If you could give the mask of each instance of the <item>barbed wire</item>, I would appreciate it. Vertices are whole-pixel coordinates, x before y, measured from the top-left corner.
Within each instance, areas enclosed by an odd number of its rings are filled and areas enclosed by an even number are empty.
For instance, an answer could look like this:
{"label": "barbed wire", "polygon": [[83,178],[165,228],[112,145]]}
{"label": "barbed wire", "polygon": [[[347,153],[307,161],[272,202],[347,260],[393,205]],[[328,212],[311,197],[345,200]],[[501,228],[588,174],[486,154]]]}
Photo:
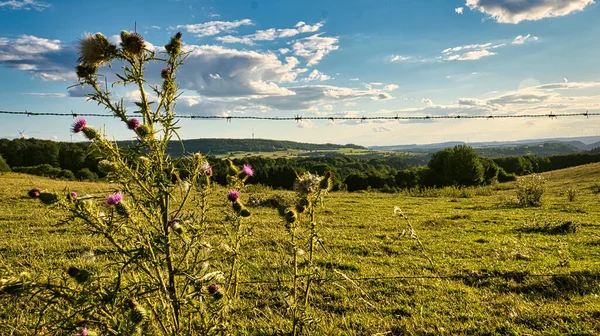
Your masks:
{"label": "barbed wire", "polygon": [[[312,281],[323,282],[354,281],[360,282],[365,281],[380,281],[403,280],[417,280],[421,279],[430,280],[465,280],[474,281],[486,279],[500,278],[509,279],[540,278],[567,277],[574,277],[600,279],[600,273],[594,273],[590,272],[582,273],[536,273],[509,272],[505,273],[472,275],[466,274],[444,275],[412,275],[365,277],[329,277],[311,278]],[[289,283],[294,281],[291,279],[279,279],[275,280],[261,279],[253,279],[245,281],[240,281],[239,284],[268,284]]]}
{"label": "barbed wire", "polygon": [[[417,116],[402,116],[398,114],[394,116],[307,116],[296,115],[291,117],[285,117],[275,116],[271,117],[263,116],[234,116],[212,115],[177,115],[176,117],[182,119],[193,119],[216,120],[223,119],[228,121],[235,120],[253,120],[276,121],[293,121],[300,122],[306,120],[328,120],[332,121],[339,120],[357,120],[361,121],[376,120],[385,120],[389,121],[400,120],[434,120],[457,119],[498,119],[521,118],[548,118],[555,119],[559,117],[581,117],[600,116],[600,112],[586,112],[582,113],[568,113],[530,114],[508,115],[439,115]],[[73,112],[69,113],[45,112],[21,111],[6,111],[0,110],[0,114],[13,115],[40,116],[81,117],[104,117],[115,118],[114,115],[94,113],[77,113]],[[140,115],[127,115],[128,118]]]}

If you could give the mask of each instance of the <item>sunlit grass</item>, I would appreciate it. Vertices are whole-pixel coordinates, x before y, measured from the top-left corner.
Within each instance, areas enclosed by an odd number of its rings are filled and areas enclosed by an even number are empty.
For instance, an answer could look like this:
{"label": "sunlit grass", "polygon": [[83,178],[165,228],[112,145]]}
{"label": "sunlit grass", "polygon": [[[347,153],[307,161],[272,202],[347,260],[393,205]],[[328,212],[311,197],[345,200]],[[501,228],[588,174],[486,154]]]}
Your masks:
{"label": "sunlit grass", "polygon": [[[428,194],[341,193],[331,193],[318,215],[325,249],[318,249],[316,260],[323,278],[340,278],[338,271],[352,278],[424,275],[469,275],[519,273],[525,276],[484,279],[420,279],[351,281],[324,281],[314,287],[312,307],[309,311],[314,334],[357,335],[382,333],[407,334],[599,334],[600,279],[591,277],[586,272],[599,272],[600,230],[599,195],[595,193],[600,163],[542,174],[548,181],[541,208],[515,207],[515,182],[484,189],[472,189],[466,195],[450,190]],[[96,272],[111,257],[103,254],[102,240],[82,234],[79,228],[69,223],[57,225],[65,216],[25,196],[32,187],[60,191],[66,187],[81,194],[104,194],[114,189],[110,184],[59,181],[19,174],[0,174],[0,266],[12,272],[30,271],[33,276],[41,279],[50,274],[61,274],[69,265],[87,265]],[[253,207],[253,232],[246,249],[249,261],[243,270],[243,281],[272,279],[274,283],[243,284],[235,325],[240,334],[277,334],[290,328],[284,317],[289,283],[276,281],[290,279],[289,248],[284,225],[274,209]],[[27,334],[22,326],[37,318],[27,312],[30,307],[2,298],[0,335]],[[433,270],[415,242],[407,234],[407,225],[392,213],[394,206],[400,207],[410,220],[435,265]],[[220,231],[221,202],[214,202],[216,207],[210,212],[212,237],[216,245]],[[533,278],[525,275],[542,273],[573,274],[580,277]],[[571,202],[559,192],[570,188],[577,191],[577,199]],[[243,198],[264,194],[263,188],[250,188]],[[556,227],[567,222],[573,223],[575,230],[559,231]],[[225,189],[217,188],[214,197],[224,197]],[[266,191],[269,195],[288,192]]]}

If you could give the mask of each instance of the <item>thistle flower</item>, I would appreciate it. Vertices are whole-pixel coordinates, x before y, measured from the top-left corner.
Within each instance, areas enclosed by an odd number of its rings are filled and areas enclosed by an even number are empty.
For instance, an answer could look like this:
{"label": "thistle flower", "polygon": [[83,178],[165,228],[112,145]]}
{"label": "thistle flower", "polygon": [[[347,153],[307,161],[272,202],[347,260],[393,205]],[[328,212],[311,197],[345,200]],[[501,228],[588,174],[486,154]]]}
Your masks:
{"label": "thistle flower", "polygon": [[79,62],[92,67],[97,67],[111,60],[116,55],[116,46],[110,43],[104,35],[100,33],[93,34],[87,34],[86,37],[80,40],[79,56],[78,61]]}
{"label": "thistle flower", "polygon": [[28,195],[32,198],[39,198],[40,196],[40,190],[37,188],[32,188],[28,193]]}
{"label": "thistle flower", "polygon": [[223,296],[223,294],[219,286],[213,283],[207,287],[208,293],[216,300],[218,300],[222,298]]}
{"label": "thistle flower", "polygon": [[96,140],[100,138],[100,135],[94,128],[87,126],[85,127],[82,130],[84,134],[89,140]]}
{"label": "thistle flower", "polygon": [[254,175],[254,170],[253,170],[251,165],[245,164],[244,164],[242,168],[242,170],[245,175],[250,177]]}
{"label": "thistle flower", "polygon": [[98,68],[96,65],[85,64],[81,64],[76,67],[76,71],[77,77],[81,79],[85,79],[90,77],[94,75],[97,72]]}
{"label": "thistle flower", "polygon": [[105,204],[106,206],[115,205],[119,204],[122,200],[123,199],[123,195],[122,192],[115,192],[117,193],[109,194],[105,199]]}
{"label": "thistle flower", "polygon": [[86,127],[87,123],[85,119],[83,118],[79,118],[72,124],[71,131],[74,133],[78,133],[82,131]]}
{"label": "thistle flower", "polygon": [[80,333],[76,333],[75,336],[88,336],[88,330],[87,328],[83,328],[81,332]]}
{"label": "thistle flower", "polygon": [[149,135],[150,135],[151,131],[149,127],[146,125],[140,125],[136,130],[137,134],[141,137],[145,137]]}
{"label": "thistle flower", "polygon": [[124,51],[132,55],[137,57],[141,56],[144,50],[145,46],[145,42],[143,38],[138,32],[130,33],[126,31],[121,31],[121,45]]}
{"label": "thistle flower", "polygon": [[105,174],[108,174],[117,170],[118,168],[117,164],[108,160],[104,159],[100,161],[99,161],[97,166],[99,171]]}
{"label": "thistle flower", "polygon": [[227,195],[227,199],[232,202],[236,202],[239,199],[240,195],[239,191],[235,190],[230,190]]}
{"label": "thistle flower", "polygon": [[72,191],[71,192],[70,191],[68,195],[67,193],[67,198],[70,200],[76,200],[78,195],[77,194],[76,192]]}
{"label": "thistle flower", "polygon": [[183,232],[183,227],[178,220],[174,220],[168,223],[169,227],[175,232],[179,234],[182,234]]}
{"label": "thistle flower", "polygon": [[175,57],[180,54],[182,46],[181,37],[182,34],[179,32],[173,37],[172,37],[169,43],[165,45],[165,49],[167,52],[171,57]]}
{"label": "thistle flower", "polygon": [[208,176],[212,176],[213,170],[212,172],[212,168],[209,162],[207,161],[205,161],[201,164],[200,169],[201,173]]}
{"label": "thistle flower", "polygon": [[126,302],[129,306],[131,310],[130,317],[131,321],[135,324],[140,324],[145,321],[148,317],[148,314],[146,310],[140,305],[135,301],[127,298]]}
{"label": "thistle flower", "polygon": [[138,119],[134,118],[130,118],[127,122],[127,127],[131,130],[135,130],[140,127],[140,122]]}
{"label": "thistle flower", "polygon": [[163,79],[167,79],[171,72],[172,71],[168,68],[163,68],[161,71],[161,76]]}

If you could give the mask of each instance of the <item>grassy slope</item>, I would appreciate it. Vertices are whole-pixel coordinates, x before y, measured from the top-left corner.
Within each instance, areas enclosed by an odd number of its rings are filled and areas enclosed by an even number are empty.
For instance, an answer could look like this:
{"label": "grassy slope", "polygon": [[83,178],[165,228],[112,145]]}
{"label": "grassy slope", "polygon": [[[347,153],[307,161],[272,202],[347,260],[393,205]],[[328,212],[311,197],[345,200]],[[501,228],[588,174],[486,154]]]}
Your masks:
{"label": "grassy slope", "polygon": [[[324,276],[331,275],[334,268],[354,277],[408,275],[480,274],[494,272],[557,273],[598,272],[600,256],[600,196],[592,193],[590,187],[600,176],[600,163],[543,174],[550,180],[542,208],[516,208],[509,205],[515,184],[501,185],[488,196],[476,196],[471,198],[423,197],[376,193],[332,193],[318,217],[322,222],[321,235],[329,252],[318,251],[317,259]],[[389,332],[393,334],[565,334],[569,333],[600,334],[599,280],[564,278],[527,278],[521,279],[491,279],[472,282],[455,279],[420,279],[326,283],[315,287],[313,316],[322,321],[316,327],[316,334],[369,334]],[[64,182],[17,174],[0,175],[0,261],[15,271],[29,270],[36,274],[58,273],[69,265],[102,265],[101,242],[82,234],[77,227],[54,225],[61,216],[36,202],[22,197],[32,186],[58,190],[67,186],[81,193],[105,193],[112,188],[106,184]],[[247,247],[252,263],[246,270],[245,278],[264,278],[287,277],[288,257],[280,257],[288,248],[285,229],[271,209],[255,207],[253,217],[255,229],[253,237]],[[236,322],[241,333],[270,334],[287,327],[283,318],[285,288],[276,284],[245,285],[241,293],[243,318]],[[0,335],[8,334],[30,318],[25,307],[6,302],[0,311]],[[407,225],[391,214],[397,204],[408,215],[427,251],[434,259],[436,270],[431,269],[414,241],[401,234]],[[522,230],[568,220],[580,225],[576,233],[558,235],[542,230]],[[566,188],[577,188],[579,198],[571,203],[560,193]],[[88,252],[96,249],[96,262],[91,262]],[[215,219],[220,215],[218,209],[212,213]]]}

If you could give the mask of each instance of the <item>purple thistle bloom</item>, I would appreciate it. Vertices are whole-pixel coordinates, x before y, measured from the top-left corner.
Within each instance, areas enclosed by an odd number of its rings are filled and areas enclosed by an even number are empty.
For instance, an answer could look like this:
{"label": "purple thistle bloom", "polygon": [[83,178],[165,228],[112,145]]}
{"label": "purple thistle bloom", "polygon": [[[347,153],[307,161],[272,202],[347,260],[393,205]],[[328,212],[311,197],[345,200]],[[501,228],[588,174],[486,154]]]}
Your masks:
{"label": "purple thistle bloom", "polygon": [[71,191],[69,195],[70,195],[70,198],[76,200],[78,195],[77,194],[76,192],[72,191]]}
{"label": "purple thistle bloom", "polygon": [[251,165],[245,164],[244,164],[242,168],[242,172],[243,171],[245,175],[250,176],[250,177],[254,175],[254,170],[253,170]]}
{"label": "purple thistle bloom", "polygon": [[122,201],[123,197],[123,196],[122,192],[117,192],[107,196],[105,199],[105,204],[108,206],[112,205],[116,205],[120,203]]}
{"label": "purple thistle bloom", "polygon": [[175,36],[176,39],[181,39],[182,35],[182,33],[181,32],[177,32]]}
{"label": "purple thistle bloom", "polygon": [[236,202],[239,198],[240,194],[239,191],[235,190],[230,190],[227,195],[227,199],[232,202]]}
{"label": "purple thistle bloom", "polygon": [[75,336],[88,336],[88,332],[87,328],[83,328],[81,332],[80,333],[76,333]]}
{"label": "purple thistle bloom", "polygon": [[130,118],[127,122],[127,127],[131,130],[135,130],[140,126],[140,122],[138,119],[134,118]]}
{"label": "purple thistle bloom", "polygon": [[213,283],[214,284],[209,285],[207,288],[210,295],[215,295],[219,290],[219,286]]}
{"label": "purple thistle bloom", "polygon": [[171,72],[172,71],[168,68],[163,68],[161,71],[161,76],[163,79],[167,79],[169,75]]}
{"label": "purple thistle bloom", "polygon": [[85,119],[83,118],[78,118],[75,123],[73,123],[71,130],[74,133],[78,133],[82,131],[86,126],[87,124]]}

